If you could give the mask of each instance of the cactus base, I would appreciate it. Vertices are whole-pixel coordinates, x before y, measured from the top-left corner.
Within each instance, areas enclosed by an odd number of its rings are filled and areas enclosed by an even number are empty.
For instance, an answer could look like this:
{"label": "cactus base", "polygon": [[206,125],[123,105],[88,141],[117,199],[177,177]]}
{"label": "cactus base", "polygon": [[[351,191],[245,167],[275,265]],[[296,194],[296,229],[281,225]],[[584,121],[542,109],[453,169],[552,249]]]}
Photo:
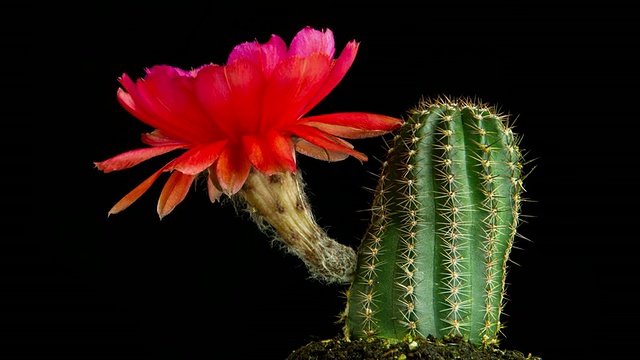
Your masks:
{"label": "cactus base", "polygon": [[377,359],[381,360],[392,359],[419,359],[468,360],[473,359],[496,360],[541,360],[541,358],[515,350],[505,350],[494,347],[485,347],[476,345],[466,341],[461,337],[448,337],[444,339],[438,339],[431,336],[427,337],[417,337],[409,341],[403,341],[393,344],[383,339],[377,339],[367,340],[363,339],[348,341],[342,336],[337,336],[332,339],[312,342],[296,350],[289,355],[286,360],[321,359],[349,360],[358,359]]}

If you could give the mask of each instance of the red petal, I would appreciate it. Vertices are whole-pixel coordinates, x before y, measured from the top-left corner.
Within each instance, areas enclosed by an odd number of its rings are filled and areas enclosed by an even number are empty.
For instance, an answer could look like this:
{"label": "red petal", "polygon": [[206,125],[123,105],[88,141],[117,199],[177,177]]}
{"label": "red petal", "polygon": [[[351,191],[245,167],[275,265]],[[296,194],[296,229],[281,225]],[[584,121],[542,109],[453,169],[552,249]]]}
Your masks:
{"label": "red petal", "polygon": [[276,129],[286,122],[292,123],[304,114],[303,110],[311,98],[315,95],[329,73],[331,64],[330,58],[326,54],[317,53],[307,58],[289,57],[280,63],[269,78],[264,100],[264,113],[263,117],[266,121],[262,124],[261,131]]}
{"label": "red petal", "polygon": [[220,130],[200,105],[194,89],[194,79],[190,76],[185,76],[171,67],[163,67],[157,66],[151,69],[156,70],[145,77],[144,83],[154,101],[156,113],[160,114],[179,130],[183,138],[191,139],[195,142],[202,142],[220,139]]}
{"label": "red petal", "polygon": [[203,171],[207,168],[212,165],[215,160],[219,157],[227,144],[227,141],[220,141],[215,143],[203,145],[199,145],[187,151],[179,157],[175,159],[173,168],[185,174],[191,175],[195,175]]}
{"label": "red petal", "polygon": [[241,145],[239,143],[232,146],[227,146],[220,156],[215,165],[216,167],[216,177],[220,186],[224,193],[230,196],[238,192],[244,184],[248,176],[251,169],[251,164],[247,158]]}
{"label": "red petal", "polygon": [[231,138],[238,139],[242,134],[253,133],[257,130],[261,115],[262,100],[266,82],[261,69],[244,59],[238,59],[226,66],[214,66],[202,69],[198,73],[195,86],[199,100],[210,116]]}
{"label": "red petal", "polygon": [[341,139],[325,133],[317,129],[307,126],[301,125],[293,128],[291,131],[298,136],[315,145],[330,151],[345,153],[350,155],[362,161],[367,161],[367,156],[360,152],[353,150],[351,144]]}
{"label": "red petal", "polygon": [[344,113],[337,113],[308,117],[300,120],[306,125],[315,127],[330,134],[346,138],[354,139],[372,137],[382,135],[398,128],[402,125],[402,120],[382,115],[356,112],[348,112]]}
{"label": "red petal", "polygon": [[[125,73],[121,78],[121,82],[127,92],[119,89],[117,94],[120,104],[140,120],[157,129],[161,129],[166,134],[172,138],[190,142],[198,142],[202,134],[185,127],[180,118],[172,114],[165,107],[162,103],[159,103],[157,98],[151,93],[144,80],[138,79],[135,84]],[[155,72],[147,76],[161,76]]]}
{"label": "red petal", "polygon": [[198,99],[213,121],[217,122],[227,136],[235,136],[235,130],[233,126],[233,120],[234,116],[232,107],[230,103],[231,92],[224,76],[224,67],[215,65],[217,66],[210,66],[200,69],[195,81],[195,88]]}
{"label": "red petal", "polygon": [[321,87],[310,101],[306,105],[302,112],[304,114],[310,111],[314,107],[332,91],[344,77],[355,59],[359,44],[354,41],[350,41],[346,46],[338,58],[334,62],[330,72]]}
{"label": "red petal", "polygon": [[119,213],[127,208],[141,196],[146,192],[159,176],[165,169],[163,168],[153,174],[147,179],[136,187],[111,208],[107,215]]}
{"label": "red petal", "polygon": [[[157,121],[152,115],[148,113],[139,105],[136,102],[131,94],[121,88],[117,89],[117,99],[121,106],[136,118],[153,127],[158,126],[163,124]],[[125,73],[121,79],[121,81],[128,90],[134,93],[138,93],[136,87]]]}
{"label": "red petal", "polygon": [[160,130],[156,129],[150,133],[146,133],[141,135],[141,141],[145,144],[152,146],[157,146],[178,145],[188,145],[181,141],[173,139],[163,134]]}
{"label": "red petal", "polygon": [[149,159],[166,153],[178,149],[187,147],[187,145],[172,145],[168,146],[161,146],[132,150],[118,155],[102,162],[93,162],[98,168],[106,173],[113,171],[122,170],[129,168]]}
{"label": "red petal", "polygon": [[319,160],[328,161],[332,162],[339,161],[346,159],[350,155],[345,153],[341,152],[330,151],[323,148],[315,145],[303,139],[299,139],[295,145],[295,150],[302,154]]}
{"label": "red petal", "polygon": [[184,200],[195,177],[195,175],[190,175],[184,174],[178,171],[173,172],[163,188],[157,206],[157,211],[161,219],[172,211],[178,204]]}
{"label": "red petal", "polygon": [[243,145],[249,160],[257,170],[266,175],[271,175],[278,172],[296,171],[296,164],[293,149],[293,143],[290,137],[281,134],[275,131],[270,131],[265,134],[258,136],[249,136],[243,137]]}

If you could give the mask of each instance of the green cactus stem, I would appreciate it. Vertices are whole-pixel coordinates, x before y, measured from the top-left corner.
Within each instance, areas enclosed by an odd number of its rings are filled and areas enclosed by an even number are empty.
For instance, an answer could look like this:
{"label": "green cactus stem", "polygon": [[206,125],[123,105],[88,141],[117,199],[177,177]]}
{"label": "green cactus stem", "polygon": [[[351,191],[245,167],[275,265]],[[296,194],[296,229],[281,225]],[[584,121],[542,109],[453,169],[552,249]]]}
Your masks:
{"label": "green cactus stem", "polygon": [[347,293],[347,306],[344,315],[346,338],[385,338],[395,342],[414,337],[431,335],[436,337],[461,336],[476,344],[496,345],[503,326],[500,319],[505,303],[505,284],[507,264],[519,221],[523,177],[522,168],[523,161],[518,137],[512,130],[508,116],[498,113],[494,108],[467,98],[453,100],[442,97],[431,101],[423,100],[418,107],[409,112],[409,118],[393,139],[384,162],[374,198],[371,224],[358,250],[356,277]]}

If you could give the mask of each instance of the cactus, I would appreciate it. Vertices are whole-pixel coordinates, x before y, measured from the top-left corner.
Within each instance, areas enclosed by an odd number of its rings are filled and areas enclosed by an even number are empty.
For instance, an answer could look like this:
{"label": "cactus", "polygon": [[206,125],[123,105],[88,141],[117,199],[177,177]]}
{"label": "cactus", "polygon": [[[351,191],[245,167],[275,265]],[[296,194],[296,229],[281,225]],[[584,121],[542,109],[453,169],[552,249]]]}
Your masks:
{"label": "cactus", "polygon": [[469,98],[452,99],[441,97],[434,100],[422,100],[417,107],[409,111],[409,116],[389,146],[374,197],[371,222],[358,251],[356,277],[347,292],[347,304],[343,317],[346,338],[385,338],[393,343],[419,336],[433,336],[439,338],[458,335],[478,345],[497,345],[503,325],[500,319],[505,303],[505,283],[509,255],[513,245],[520,214],[523,173],[523,158],[519,145],[519,138],[512,130],[508,115],[498,113],[495,108]]}

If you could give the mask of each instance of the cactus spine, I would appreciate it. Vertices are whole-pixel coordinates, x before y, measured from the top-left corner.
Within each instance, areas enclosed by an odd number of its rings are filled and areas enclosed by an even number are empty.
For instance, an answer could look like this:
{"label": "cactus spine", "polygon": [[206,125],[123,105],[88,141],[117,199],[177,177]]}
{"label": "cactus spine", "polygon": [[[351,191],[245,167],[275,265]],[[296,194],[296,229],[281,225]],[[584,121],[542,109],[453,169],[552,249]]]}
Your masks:
{"label": "cactus spine", "polygon": [[409,117],[394,138],[384,162],[374,198],[371,224],[359,248],[356,277],[347,293],[347,305],[344,316],[347,338],[386,338],[393,342],[419,335],[443,338],[448,335],[462,336],[476,344],[497,344],[502,325],[500,319],[505,301],[505,280],[507,273],[507,261],[512,248],[519,220],[522,186],[522,155],[518,145],[520,139],[512,130],[508,116],[497,113],[494,108],[467,98],[453,100],[442,97],[432,101],[421,101],[419,106],[409,112]]}

